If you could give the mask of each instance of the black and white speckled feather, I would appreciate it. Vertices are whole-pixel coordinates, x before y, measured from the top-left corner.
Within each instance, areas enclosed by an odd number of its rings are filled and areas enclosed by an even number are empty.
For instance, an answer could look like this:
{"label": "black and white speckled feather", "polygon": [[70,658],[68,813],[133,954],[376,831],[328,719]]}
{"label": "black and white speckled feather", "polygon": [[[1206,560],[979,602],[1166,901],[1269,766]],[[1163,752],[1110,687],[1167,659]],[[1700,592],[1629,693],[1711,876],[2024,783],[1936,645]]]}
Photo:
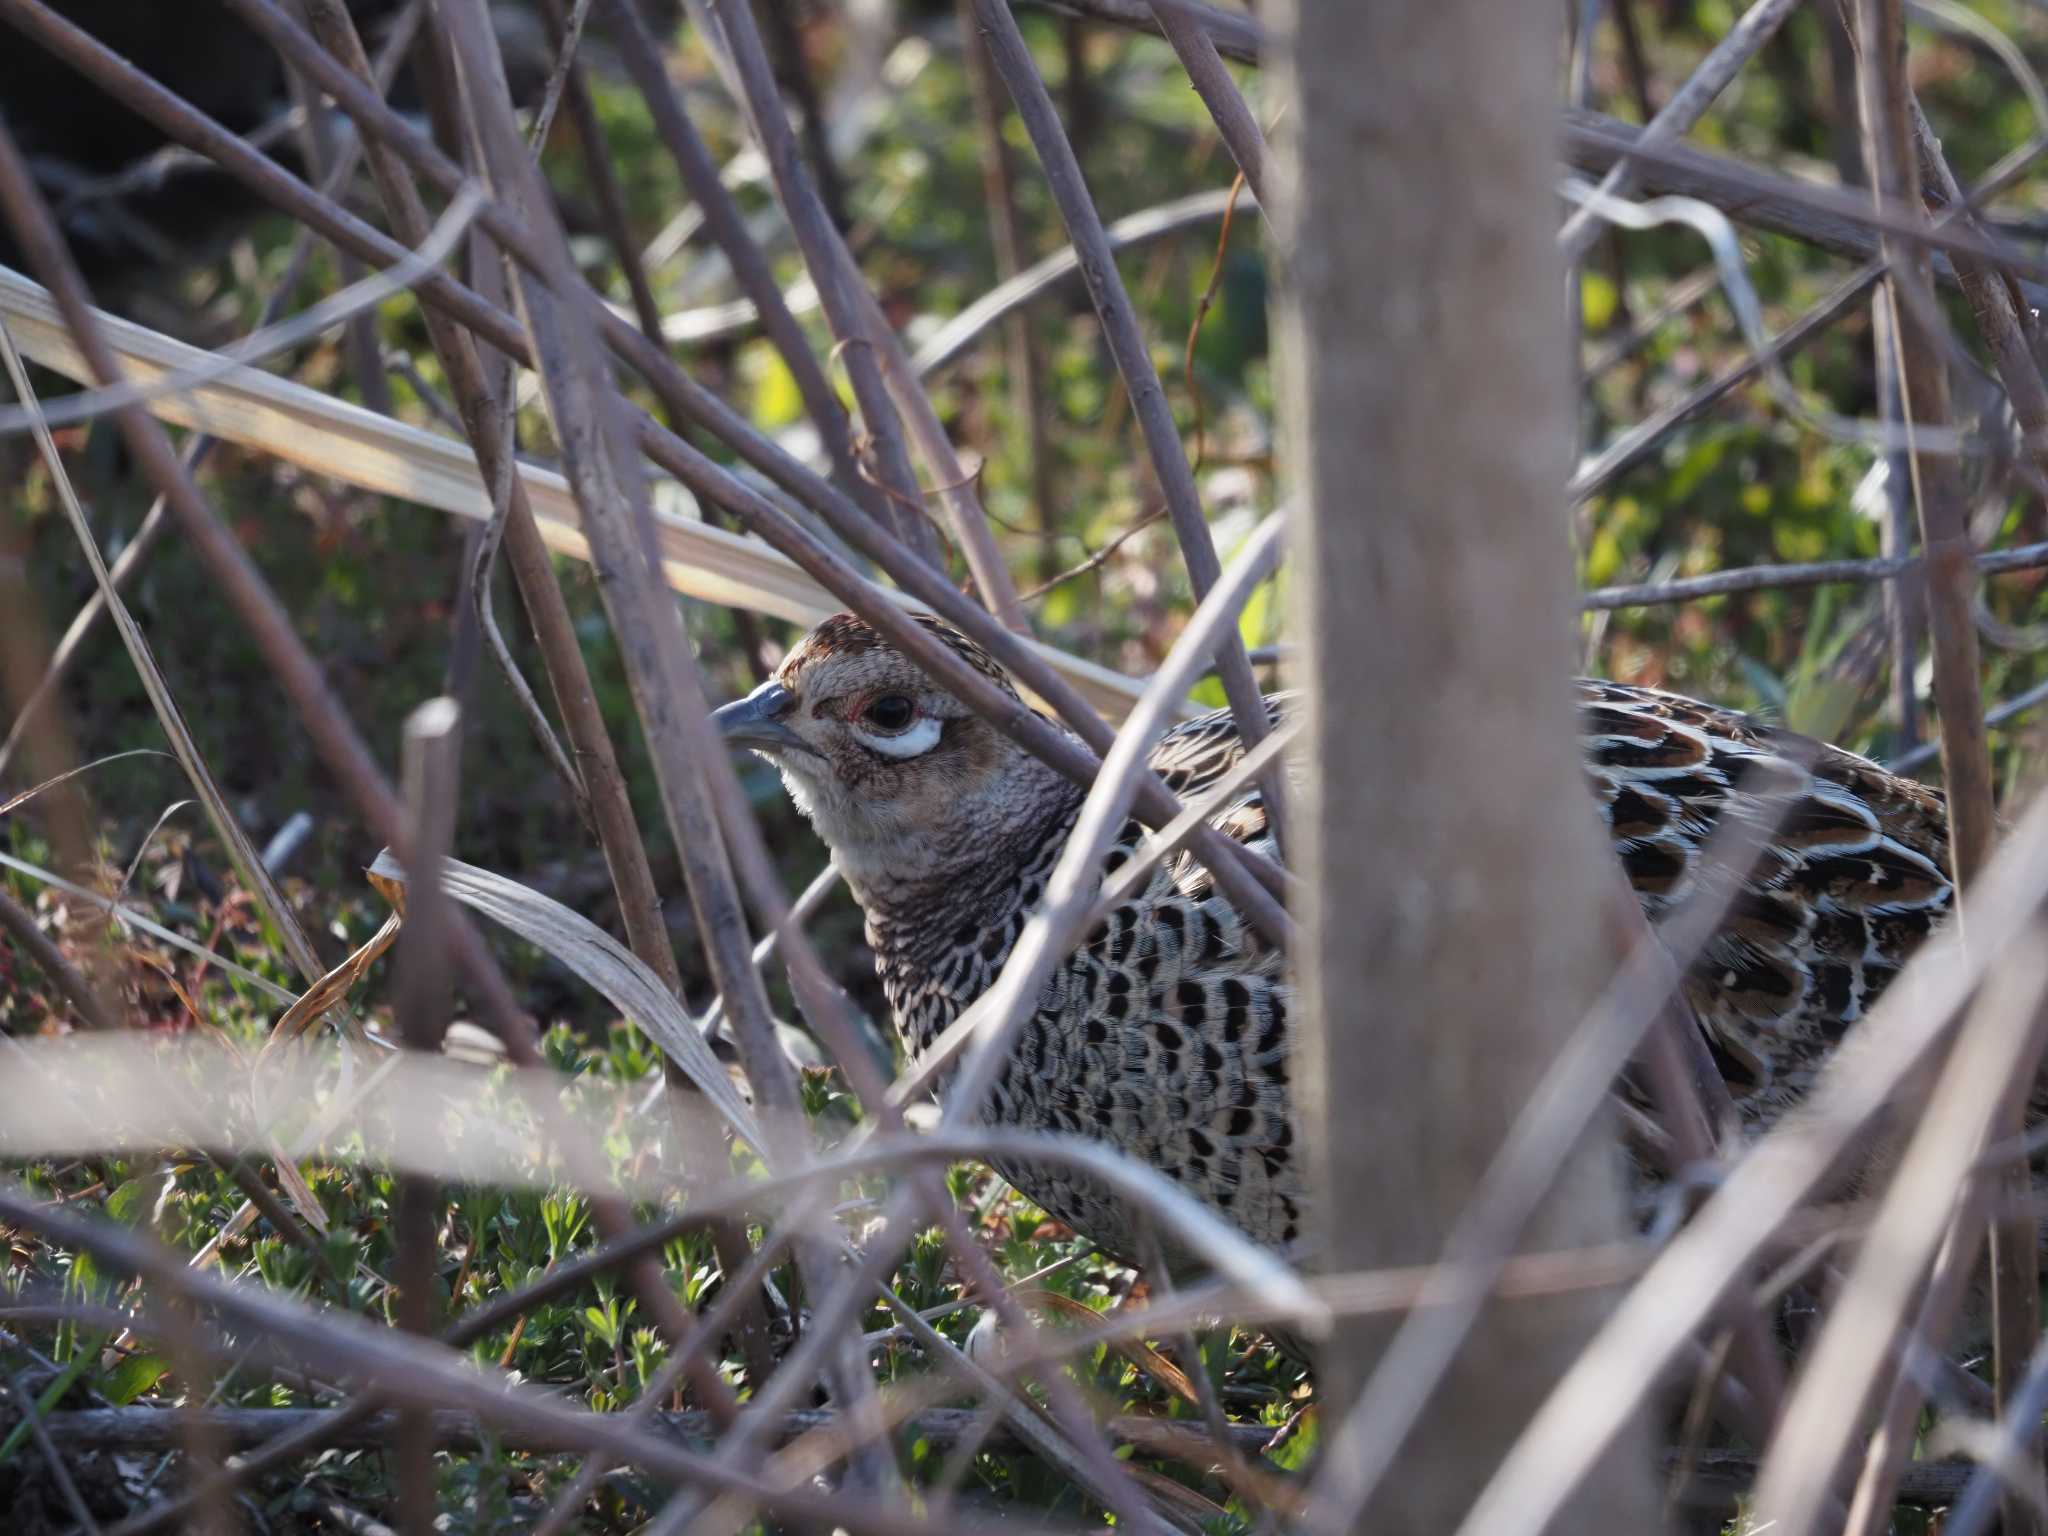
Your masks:
{"label": "black and white speckled feather", "polygon": [[[1702,875],[1701,847],[1724,815],[1750,813],[1764,788],[1789,788],[1794,798],[1722,928],[1686,980],[1690,998],[1743,1115],[1759,1127],[1799,1098],[1832,1045],[1861,1017],[1950,904],[1945,808],[1938,793],[1833,748],[1787,753],[1788,739],[1737,714],[1653,690],[1589,681],[1577,685],[1591,796],[1649,919],[1658,922]],[[832,848],[864,909],[884,989],[908,1049],[918,1054],[994,981],[1037,904],[1079,809],[1081,792],[976,719],[858,620],[843,615],[822,625],[790,654],[777,678],[776,733],[747,737],[780,764],[790,789]],[[1289,1090],[1292,988],[1281,961],[1185,853],[1166,859],[1049,980],[984,1111],[993,1121],[1104,1139],[1160,1169],[1260,1241],[1282,1246],[1304,1234],[1304,1178]],[[1142,1256],[1131,1215],[1094,1182],[1058,1169],[997,1164],[999,1171],[1052,1214],[1126,1259]],[[1191,796],[1212,785],[1242,754],[1227,711],[1182,723],[1160,741],[1150,761],[1175,791]],[[1229,836],[1275,855],[1258,790],[1249,788],[1213,818]],[[1005,689],[1009,680],[978,648],[941,624],[927,626]],[[1144,835],[1134,821],[1121,829],[1104,873],[1127,860]]]}

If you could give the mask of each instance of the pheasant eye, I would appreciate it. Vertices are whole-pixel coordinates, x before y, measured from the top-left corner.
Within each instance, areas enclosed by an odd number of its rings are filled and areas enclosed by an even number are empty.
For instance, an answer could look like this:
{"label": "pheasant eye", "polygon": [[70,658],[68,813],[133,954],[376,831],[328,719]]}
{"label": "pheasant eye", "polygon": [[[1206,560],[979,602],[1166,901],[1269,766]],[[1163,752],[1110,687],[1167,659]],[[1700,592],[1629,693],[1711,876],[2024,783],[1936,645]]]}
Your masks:
{"label": "pheasant eye", "polygon": [[882,695],[870,703],[863,712],[864,721],[878,729],[891,732],[903,730],[911,724],[916,712],[914,702],[905,695]]}

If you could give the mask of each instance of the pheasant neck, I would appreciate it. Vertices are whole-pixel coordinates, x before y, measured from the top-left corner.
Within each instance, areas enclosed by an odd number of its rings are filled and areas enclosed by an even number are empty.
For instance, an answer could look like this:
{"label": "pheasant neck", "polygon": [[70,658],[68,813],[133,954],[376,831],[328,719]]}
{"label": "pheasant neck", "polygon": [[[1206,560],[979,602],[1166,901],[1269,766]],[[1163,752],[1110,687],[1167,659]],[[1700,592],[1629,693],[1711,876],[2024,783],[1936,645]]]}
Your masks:
{"label": "pheasant neck", "polygon": [[866,916],[867,937],[876,955],[877,971],[908,1049],[919,1054],[992,983],[1036,908],[1080,807],[1083,791],[1048,772],[1035,794],[1007,798],[998,816],[960,819],[971,830],[958,847],[913,872],[848,877]]}

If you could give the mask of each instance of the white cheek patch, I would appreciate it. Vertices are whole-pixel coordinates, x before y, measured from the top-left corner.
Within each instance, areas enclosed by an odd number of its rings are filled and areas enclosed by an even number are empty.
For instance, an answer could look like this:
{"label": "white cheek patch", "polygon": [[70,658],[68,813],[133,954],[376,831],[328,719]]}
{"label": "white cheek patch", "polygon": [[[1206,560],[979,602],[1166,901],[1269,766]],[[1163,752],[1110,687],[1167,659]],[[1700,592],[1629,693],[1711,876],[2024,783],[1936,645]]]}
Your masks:
{"label": "white cheek patch", "polygon": [[904,731],[893,735],[874,734],[855,728],[855,734],[862,743],[878,753],[894,759],[909,759],[926,753],[938,744],[943,730],[943,720],[930,716],[922,716]]}

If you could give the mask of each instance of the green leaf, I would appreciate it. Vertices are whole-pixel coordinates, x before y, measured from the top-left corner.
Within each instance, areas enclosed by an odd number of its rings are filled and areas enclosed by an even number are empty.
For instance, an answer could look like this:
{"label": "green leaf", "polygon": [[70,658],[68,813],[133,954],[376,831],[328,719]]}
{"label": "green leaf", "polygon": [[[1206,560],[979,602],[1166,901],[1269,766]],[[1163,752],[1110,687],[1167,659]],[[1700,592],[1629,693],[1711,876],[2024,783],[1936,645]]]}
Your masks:
{"label": "green leaf", "polygon": [[135,1224],[147,1214],[152,1188],[158,1181],[153,1176],[132,1178],[123,1182],[107,1197],[106,1211],[113,1219],[129,1225]]}
{"label": "green leaf", "polygon": [[116,1407],[126,1405],[156,1384],[169,1370],[170,1362],[163,1356],[152,1354],[138,1354],[125,1357],[101,1383],[100,1390]]}

